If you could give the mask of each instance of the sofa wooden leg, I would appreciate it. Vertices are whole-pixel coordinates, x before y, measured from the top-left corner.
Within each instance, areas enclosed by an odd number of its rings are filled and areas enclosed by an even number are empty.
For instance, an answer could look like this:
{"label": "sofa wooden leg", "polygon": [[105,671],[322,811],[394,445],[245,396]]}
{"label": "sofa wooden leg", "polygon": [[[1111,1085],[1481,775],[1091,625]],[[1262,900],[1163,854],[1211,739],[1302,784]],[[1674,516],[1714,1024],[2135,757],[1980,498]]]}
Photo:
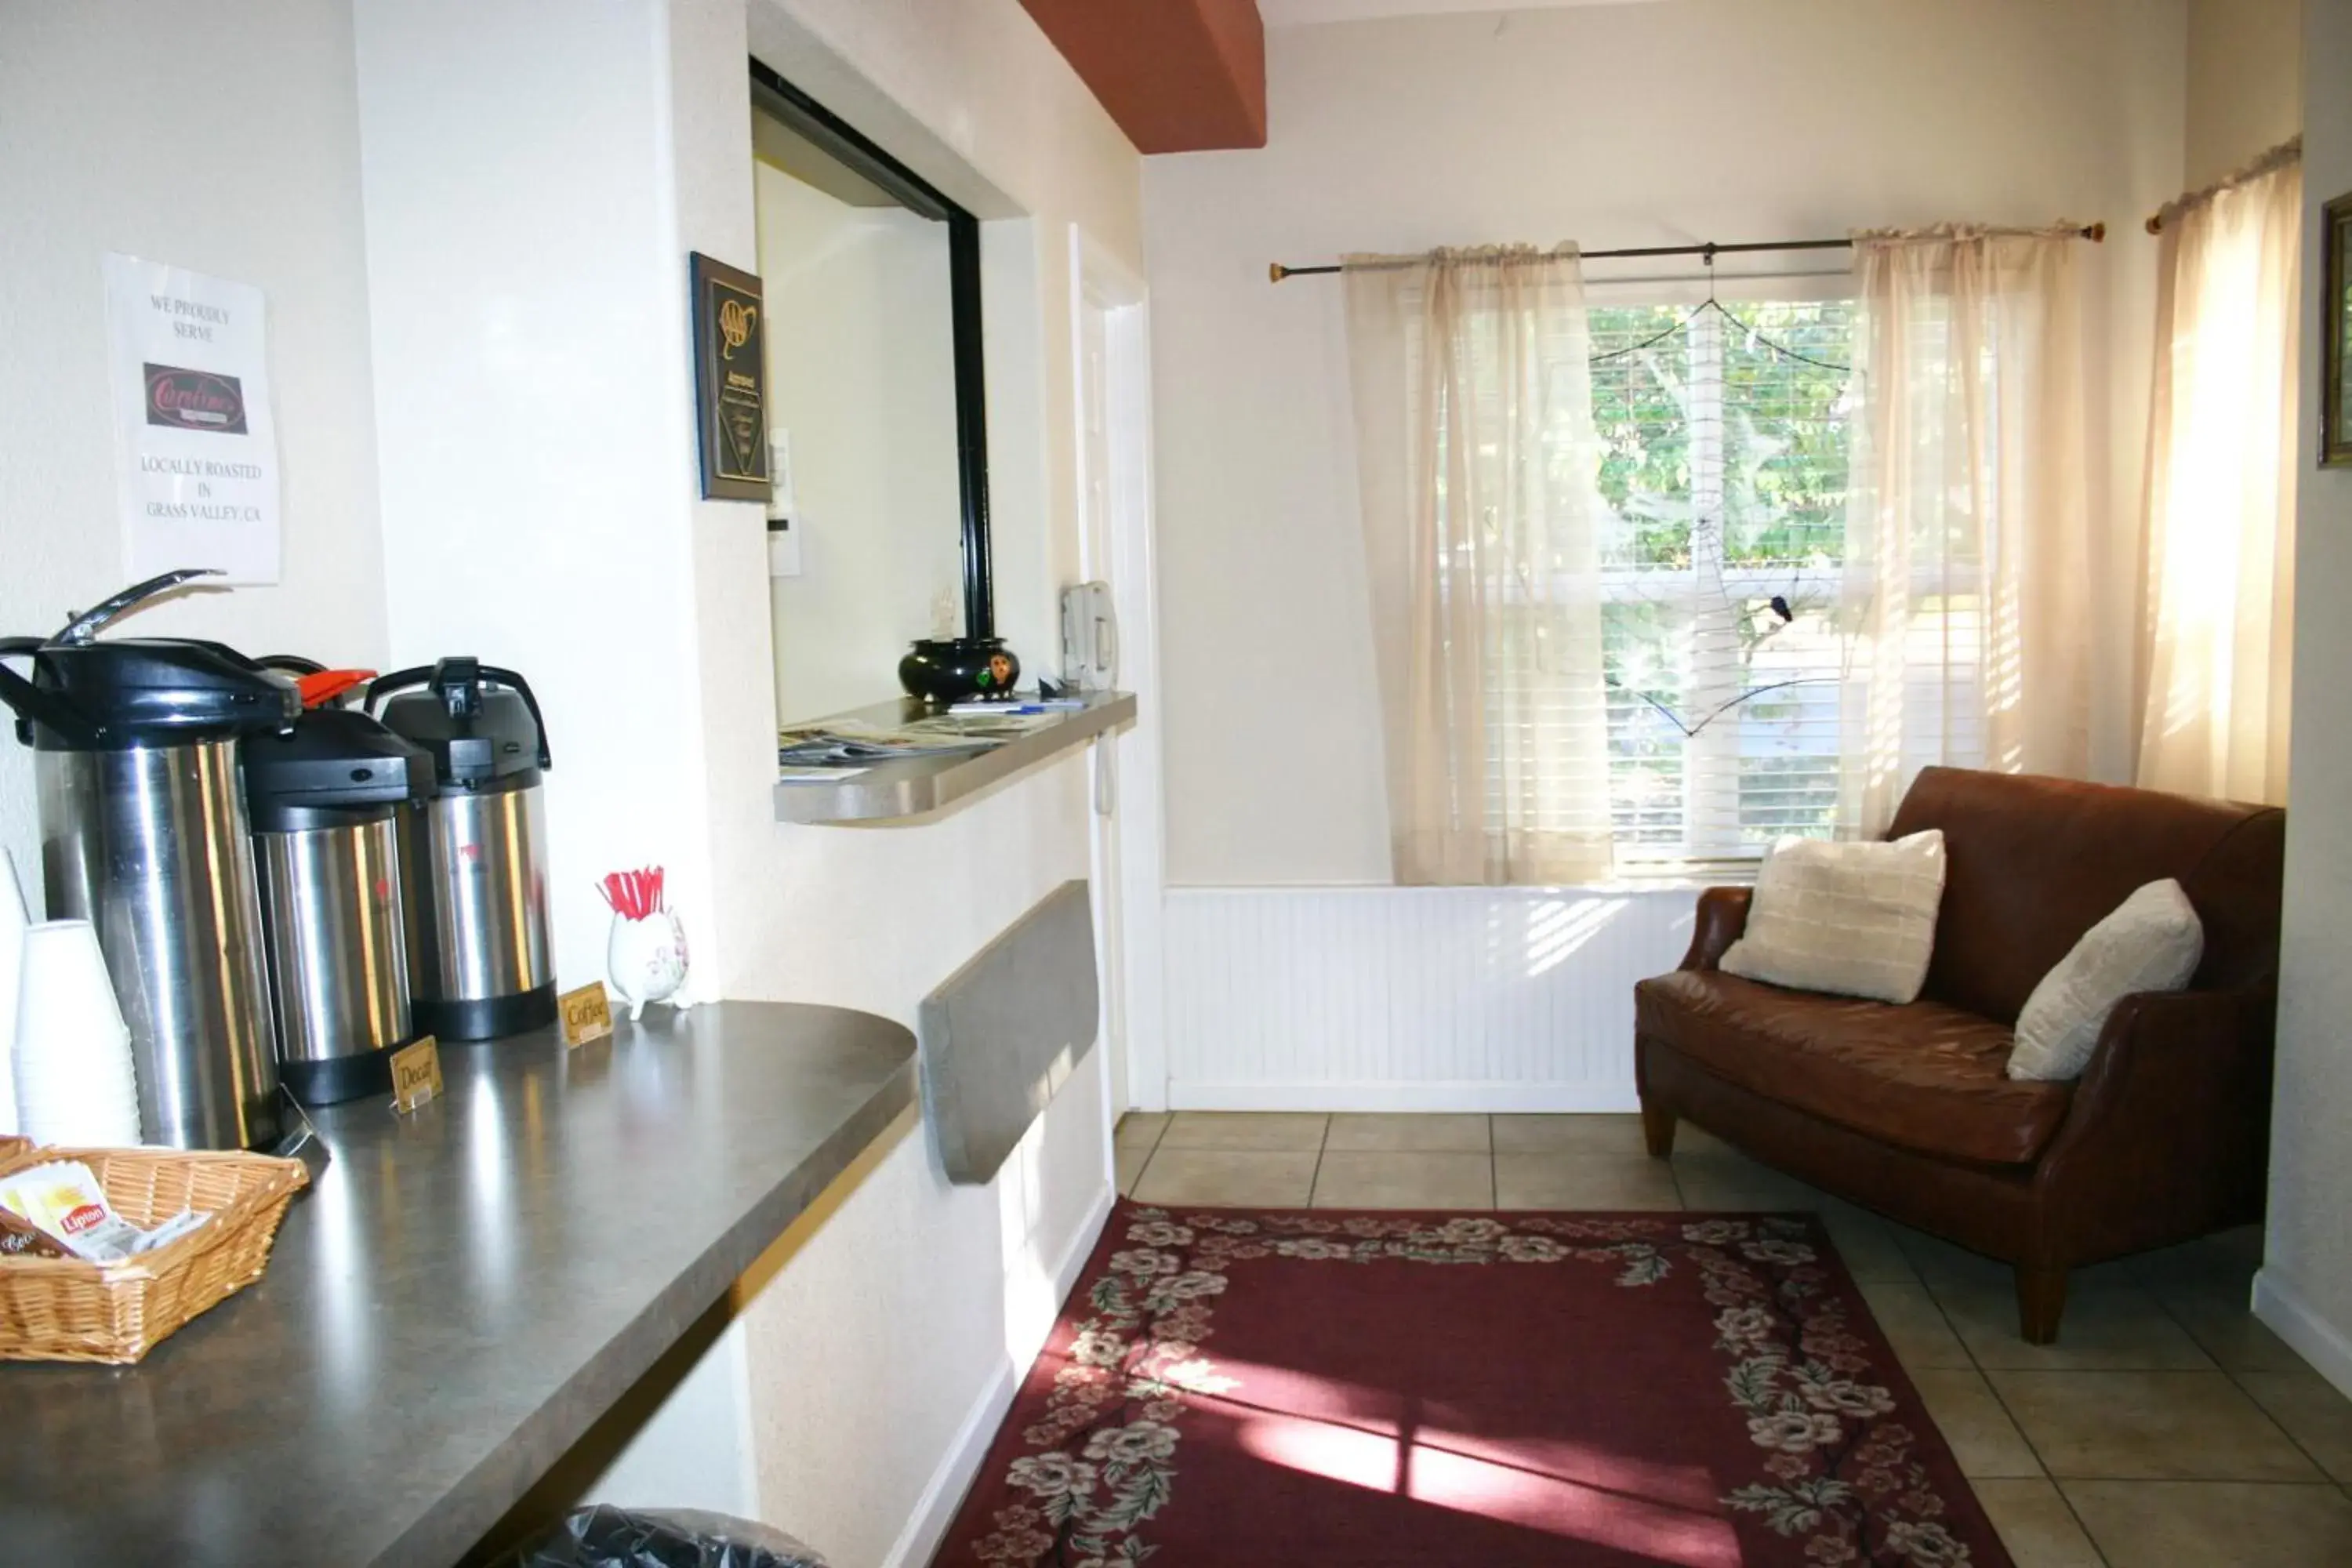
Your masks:
{"label": "sofa wooden leg", "polygon": [[2021,1337],[2027,1343],[2040,1345],[2054,1343],[2065,1303],[2067,1271],[2063,1267],[2019,1264],[2014,1270]]}
{"label": "sofa wooden leg", "polygon": [[1645,1102],[1642,1108],[1643,1128],[1647,1152],[1654,1158],[1664,1159],[1671,1156],[1678,1119],[1671,1112],[1654,1108]]}

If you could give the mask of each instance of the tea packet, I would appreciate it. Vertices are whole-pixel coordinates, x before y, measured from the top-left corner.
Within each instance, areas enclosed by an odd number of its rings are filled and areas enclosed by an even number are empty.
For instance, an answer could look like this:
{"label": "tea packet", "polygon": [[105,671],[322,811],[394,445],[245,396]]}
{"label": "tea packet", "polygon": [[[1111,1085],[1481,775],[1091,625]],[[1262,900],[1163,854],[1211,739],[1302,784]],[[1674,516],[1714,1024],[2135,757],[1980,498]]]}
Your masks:
{"label": "tea packet", "polygon": [[113,1209],[89,1166],[79,1161],[53,1161],[0,1176],[0,1206],[25,1220],[76,1257],[100,1264],[119,1262],[154,1249],[198,1226],[209,1216],[184,1210],[150,1230],[135,1226]]}

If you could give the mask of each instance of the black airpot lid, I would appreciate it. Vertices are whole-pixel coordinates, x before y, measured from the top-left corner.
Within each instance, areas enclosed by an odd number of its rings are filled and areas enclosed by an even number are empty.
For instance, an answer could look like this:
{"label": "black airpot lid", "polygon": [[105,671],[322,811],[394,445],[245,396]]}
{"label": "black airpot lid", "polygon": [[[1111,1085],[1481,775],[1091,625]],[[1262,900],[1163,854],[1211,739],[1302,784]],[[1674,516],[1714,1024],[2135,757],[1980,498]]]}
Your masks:
{"label": "black airpot lid", "polygon": [[551,766],[549,749],[535,698],[520,674],[466,657],[450,657],[433,665],[397,671],[381,677],[368,688],[368,708],[382,704],[382,721],[397,734],[431,753],[442,794],[525,788],[540,783],[541,771]]}
{"label": "black airpot lid", "polygon": [[8,694],[24,721],[19,734],[40,750],[119,750],[225,738],[285,728],[300,713],[299,699],[293,681],[260,668],[224,645],[194,640],[113,638],[79,644],[47,643],[33,650],[32,690]]}
{"label": "black airpot lid", "polygon": [[361,711],[326,706],[307,711],[288,733],[248,736],[240,752],[251,829],[261,834],[345,826],[386,818],[403,803],[432,795],[436,775],[431,756]]}
{"label": "black airpot lid", "polygon": [[[220,643],[191,639],[96,638],[116,618],[200,578],[221,574],[209,568],[181,568],[149,578],[71,617],[50,637],[0,637],[0,700],[16,712],[19,740],[42,751],[121,751],[215,741],[288,728],[302,711],[296,684]],[[29,678],[8,667],[7,658],[30,656],[33,668]]]}

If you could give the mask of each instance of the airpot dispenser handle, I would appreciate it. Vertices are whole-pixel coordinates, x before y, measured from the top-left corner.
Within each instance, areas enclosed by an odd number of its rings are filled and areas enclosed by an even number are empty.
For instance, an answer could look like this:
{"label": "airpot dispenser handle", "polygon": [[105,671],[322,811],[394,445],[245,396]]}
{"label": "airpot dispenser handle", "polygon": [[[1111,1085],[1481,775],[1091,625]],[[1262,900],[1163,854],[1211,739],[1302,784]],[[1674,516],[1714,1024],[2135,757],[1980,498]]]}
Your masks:
{"label": "airpot dispenser handle", "polygon": [[195,578],[225,574],[219,569],[188,568],[168,572],[127,587],[92,608],[74,616],[53,640],[72,646],[90,643],[98,632],[116,617],[149,599]]}

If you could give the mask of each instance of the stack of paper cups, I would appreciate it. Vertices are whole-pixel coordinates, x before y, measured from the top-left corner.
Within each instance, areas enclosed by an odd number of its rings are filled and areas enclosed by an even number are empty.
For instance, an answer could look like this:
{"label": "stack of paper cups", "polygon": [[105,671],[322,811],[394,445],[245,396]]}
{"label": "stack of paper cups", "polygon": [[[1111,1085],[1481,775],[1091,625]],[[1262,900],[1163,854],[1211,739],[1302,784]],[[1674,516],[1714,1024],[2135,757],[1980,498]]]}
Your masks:
{"label": "stack of paper cups", "polygon": [[140,1122],[131,1042],[94,931],[87,921],[66,921],[30,925],[25,932],[13,1076],[23,1133],[43,1142],[94,1147],[127,1147],[140,1142]]}
{"label": "stack of paper cups", "polygon": [[0,1136],[19,1131],[19,1121],[14,1089],[14,1043],[25,931],[28,923],[25,903],[10,854],[0,848]]}

